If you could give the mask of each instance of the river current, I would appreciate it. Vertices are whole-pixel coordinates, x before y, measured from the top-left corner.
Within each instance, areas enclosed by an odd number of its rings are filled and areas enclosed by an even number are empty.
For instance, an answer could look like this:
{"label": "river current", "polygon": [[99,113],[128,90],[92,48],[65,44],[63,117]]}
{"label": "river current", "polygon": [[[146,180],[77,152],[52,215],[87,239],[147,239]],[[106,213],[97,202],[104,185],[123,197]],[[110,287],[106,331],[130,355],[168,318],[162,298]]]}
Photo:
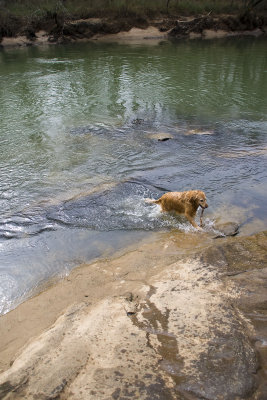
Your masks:
{"label": "river current", "polygon": [[210,208],[205,212],[206,234],[212,234],[213,224],[217,220],[238,222],[241,234],[251,234],[267,228],[267,63],[267,38],[236,38],[205,41],[198,40],[134,44],[104,43],[89,43],[0,50],[0,167],[1,175],[0,198],[0,313],[5,313],[37,290],[51,278],[64,276],[75,266],[99,257],[106,257],[115,251],[154,233],[170,230],[196,234],[185,219],[170,215],[162,215],[156,206],[146,205],[145,197],[156,198],[165,192],[198,189],[205,190]]}

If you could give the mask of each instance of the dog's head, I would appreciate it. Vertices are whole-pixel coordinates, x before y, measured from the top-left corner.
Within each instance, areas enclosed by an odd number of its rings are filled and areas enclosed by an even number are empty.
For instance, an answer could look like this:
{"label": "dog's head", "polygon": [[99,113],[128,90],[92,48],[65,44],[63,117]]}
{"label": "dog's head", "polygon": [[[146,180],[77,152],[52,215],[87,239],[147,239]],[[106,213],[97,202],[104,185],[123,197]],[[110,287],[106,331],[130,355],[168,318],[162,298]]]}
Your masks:
{"label": "dog's head", "polygon": [[204,192],[199,190],[195,190],[193,194],[193,200],[197,206],[197,207],[199,206],[203,209],[208,208],[208,206],[205,193]]}

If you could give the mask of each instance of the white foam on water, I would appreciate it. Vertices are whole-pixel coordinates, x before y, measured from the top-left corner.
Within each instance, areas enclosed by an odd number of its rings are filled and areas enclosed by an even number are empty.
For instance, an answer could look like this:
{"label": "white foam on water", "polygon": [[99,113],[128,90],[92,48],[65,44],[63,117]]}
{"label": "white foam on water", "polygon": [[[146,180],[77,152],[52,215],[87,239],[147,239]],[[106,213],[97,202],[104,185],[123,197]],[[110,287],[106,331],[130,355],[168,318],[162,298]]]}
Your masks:
{"label": "white foam on water", "polygon": [[[142,197],[138,196],[132,196],[126,199],[122,204],[122,212],[126,214],[129,218],[129,229],[132,223],[136,222],[143,229],[155,229],[159,228],[166,229],[177,229],[182,231],[186,233],[200,232],[195,228],[188,222],[184,216],[172,213],[166,213],[162,212],[160,206],[156,204],[146,202],[146,197]],[[212,228],[214,222],[206,218],[205,223],[204,231],[211,231],[218,234],[221,233],[216,231]],[[199,224],[199,216],[197,216],[196,219],[197,224]]]}
{"label": "white foam on water", "polygon": [[18,284],[14,278],[8,274],[4,273],[0,273],[0,283],[1,281],[0,290],[0,315],[6,313],[10,310],[12,305],[13,305],[15,296],[19,289]]}

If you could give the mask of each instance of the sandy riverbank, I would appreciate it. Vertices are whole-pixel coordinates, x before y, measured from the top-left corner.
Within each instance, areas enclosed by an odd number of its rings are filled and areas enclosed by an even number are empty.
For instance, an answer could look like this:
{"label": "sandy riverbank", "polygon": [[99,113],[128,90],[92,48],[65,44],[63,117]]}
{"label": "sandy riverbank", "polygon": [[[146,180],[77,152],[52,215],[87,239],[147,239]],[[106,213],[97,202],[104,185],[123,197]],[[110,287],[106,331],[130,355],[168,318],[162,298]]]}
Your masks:
{"label": "sandy riverbank", "polygon": [[79,267],[72,272],[69,277],[24,303],[0,319],[1,366],[0,385],[0,397],[4,399],[32,398],[89,399],[117,399],[127,397],[142,399],[184,399],[204,397],[209,399],[262,398],[267,394],[266,380],[267,372],[267,335],[264,327],[267,300],[266,283],[267,232],[248,237],[221,239],[217,240],[196,234],[180,234],[176,232],[164,234],[148,242],[124,251],[110,259]]}
{"label": "sandy riverbank", "polygon": [[[167,40],[167,34],[164,32],[160,32],[156,27],[150,27],[146,29],[134,28],[127,32],[121,32],[114,34],[97,34],[90,38],[74,38],[69,40],[71,42],[99,41],[127,41],[131,42],[142,41],[152,41]],[[51,41],[48,33],[44,31],[40,31],[36,33],[36,38],[34,41],[30,40],[25,36],[9,37],[11,38],[4,37],[0,45],[4,48],[9,47],[31,46],[34,45],[49,45],[54,44],[59,42]]]}
{"label": "sandy riverbank", "polygon": [[5,48],[23,46],[43,45],[63,43],[82,42],[90,41],[125,42],[136,43],[140,42],[151,43],[157,43],[161,41],[175,38],[196,39],[209,39],[239,36],[252,36],[256,37],[266,35],[267,27],[265,22],[258,23],[241,23],[236,17],[222,16],[221,18],[217,18],[199,17],[201,18],[190,17],[182,18],[181,21],[172,19],[167,19],[147,21],[142,23],[133,21],[131,23],[123,21],[108,21],[97,18],[92,18],[68,22],[58,31],[41,30],[34,32],[31,37],[27,34],[21,34],[11,37],[3,37],[0,43],[0,47]]}
{"label": "sandy riverbank", "polygon": [[[155,44],[160,43],[158,42],[169,40],[168,36],[166,32],[160,32],[156,27],[150,27],[146,29],[134,28],[127,32],[122,32],[114,34],[98,34],[91,38],[82,38],[69,40],[69,42],[87,42],[91,41],[106,42],[117,42],[124,43],[126,42],[134,44],[138,43]],[[10,37],[10,38],[5,37],[0,44],[0,47],[5,48],[20,47],[42,45],[49,45],[58,44],[58,40],[57,42],[51,41],[49,35],[44,31],[36,32],[36,37],[35,41],[30,40],[25,36]],[[207,30],[201,34],[191,32],[187,39],[220,39],[228,37],[245,36],[252,36],[257,37],[264,34],[261,30],[256,29],[254,30],[235,33],[231,33],[221,30]],[[60,40],[59,43],[63,43]]]}

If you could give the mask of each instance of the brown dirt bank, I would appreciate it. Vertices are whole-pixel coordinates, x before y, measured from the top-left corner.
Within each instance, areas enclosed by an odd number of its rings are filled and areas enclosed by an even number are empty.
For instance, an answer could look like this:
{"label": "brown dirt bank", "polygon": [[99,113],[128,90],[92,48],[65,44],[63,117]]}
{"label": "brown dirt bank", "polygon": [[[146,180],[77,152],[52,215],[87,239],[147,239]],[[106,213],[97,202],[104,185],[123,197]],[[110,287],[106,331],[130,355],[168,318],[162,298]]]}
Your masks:
{"label": "brown dirt bank", "polygon": [[252,13],[239,16],[223,16],[215,17],[209,16],[172,18],[172,17],[150,20],[143,18],[120,18],[116,19],[100,18],[92,18],[76,20],[67,22],[59,19],[52,19],[37,23],[33,22],[29,23],[25,26],[21,21],[17,21],[12,29],[3,26],[0,30],[0,46],[4,47],[17,45],[17,46],[41,44],[46,43],[64,43],[89,40],[110,39],[118,40],[149,39],[188,38],[211,38],[241,35],[250,35],[257,36],[266,34],[267,30],[267,16]]}
{"label": "brown dirt bank", "polygon": [[203,398],[212,400],[253,399],[264,399],[267,395],[267,332],[266,328],[267,312],[267,231],[248,237],[241,237],[213,240],[198,234],[187,235],[176,232],[163,234],[155,241],[141,244],[137,249],[131,249],[109,260],[101,261],[75,269],[68,278],[21,305],[15,310],[0,318],[1,367],[0,382],[0,399],[52,399],[123,399],[127,398],[150,399],[196,399]]}

